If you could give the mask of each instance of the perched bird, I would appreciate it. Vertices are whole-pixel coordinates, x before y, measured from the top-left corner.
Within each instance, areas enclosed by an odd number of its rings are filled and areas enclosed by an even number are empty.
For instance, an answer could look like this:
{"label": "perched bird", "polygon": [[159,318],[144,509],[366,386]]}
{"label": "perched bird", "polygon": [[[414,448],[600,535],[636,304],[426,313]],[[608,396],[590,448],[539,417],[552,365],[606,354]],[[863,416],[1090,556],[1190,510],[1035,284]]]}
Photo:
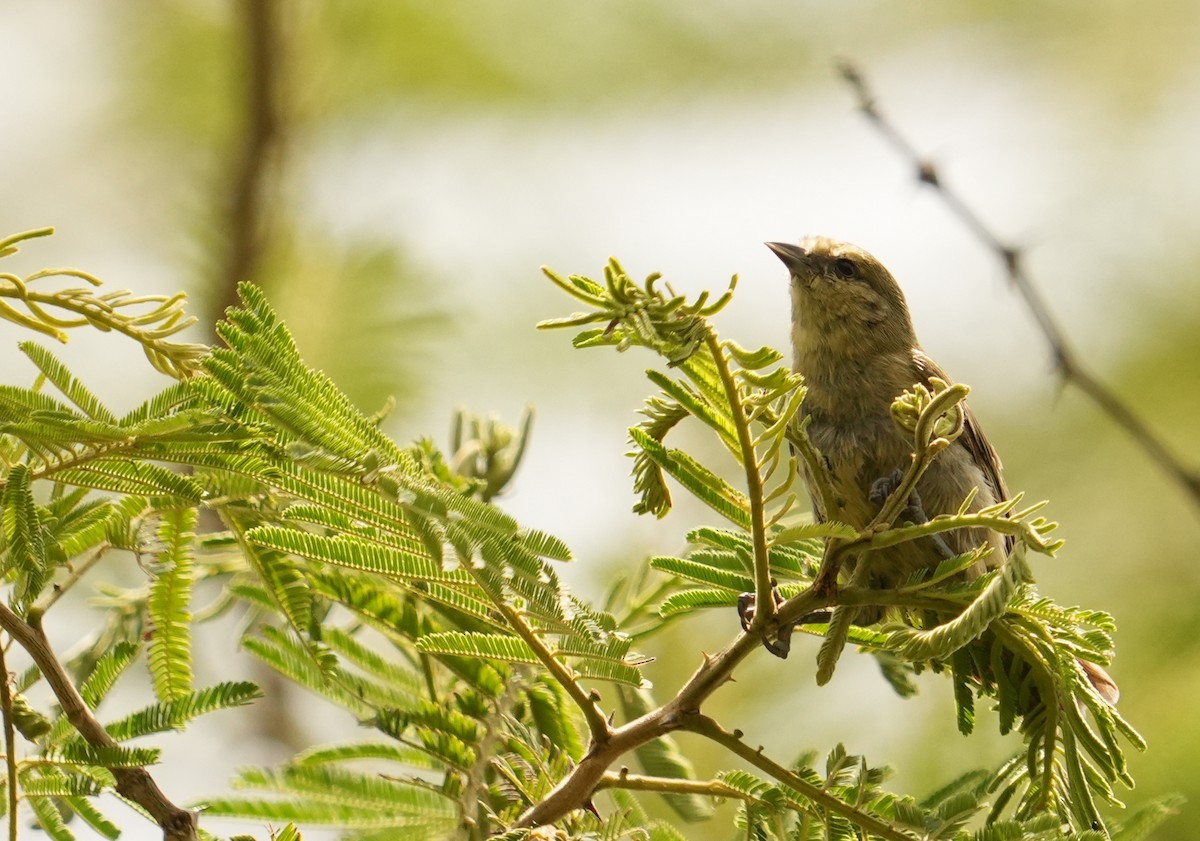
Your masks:
{"label": "perched bird", "polygon": [[[919,346],[902,291],[890,272],[875,257],[853,245],[823,237],[808,237],[799,244],[766,243],[791,272],[793,368],[803,376],[807,392],[800,411],[808,420],[808,436],[825,459],[841,509],[823,512],[814,493],[815,517],[838,520],[859,528],[867,526],[878,513],[896,475],[910,464],[913,452],[912,436],[896,424],[891,412],[892,401],[918,383],[930,387],[932,378],[951,380]],[[915,517],[955,513],[974,489],[969,511],[979,510],[1008,498],[999,459],[969,408],[963,405],[964,427],[960,436],[932,462],[909,502]],[[864,587],[895,588],[917,569],[935,566],[945,558],[987,546],[992,553],[966,573],[975,576],[1003,561],[1012,544],[994,530],[968,527],[943,534],[944,540],[923,538],[867,554]],[[1116,685],[1098,666],[1082,664],[1102,695],[1115,701]],[[862,608],[855,621],[866,626],[883,618],[880,608]],[[811,491],[813,477],[805,476]]]}

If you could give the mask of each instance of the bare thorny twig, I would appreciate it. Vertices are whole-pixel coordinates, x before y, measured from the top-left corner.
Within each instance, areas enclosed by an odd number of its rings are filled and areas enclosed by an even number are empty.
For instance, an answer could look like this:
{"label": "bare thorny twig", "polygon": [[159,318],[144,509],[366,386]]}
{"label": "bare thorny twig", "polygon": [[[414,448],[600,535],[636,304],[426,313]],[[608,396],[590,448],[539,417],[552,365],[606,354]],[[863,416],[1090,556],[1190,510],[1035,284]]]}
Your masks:
{"label": "bare thorny twig", "polygon": [[1005,267],[1009,280],[1021,296],[1052,350],[1056,369],[1063,382],[1072,384],[1084,393],[1140,446],[1158,466],[1183,487],[1191,501],[1200,509],[1200,471],[1186,466],[1130,406],[1086,369],[1025,269],[1023,249],[1004,241],[992,230],[955,190],[947,186],[933,162],[923,156],[915,146],[881,111],[870,85],[858,67],[849,61],[839,63],[840,73],[855,92],[859,109],[892,147],[913,166],[918,181],[933,188],[947,206],[980,241],[996,254]]}

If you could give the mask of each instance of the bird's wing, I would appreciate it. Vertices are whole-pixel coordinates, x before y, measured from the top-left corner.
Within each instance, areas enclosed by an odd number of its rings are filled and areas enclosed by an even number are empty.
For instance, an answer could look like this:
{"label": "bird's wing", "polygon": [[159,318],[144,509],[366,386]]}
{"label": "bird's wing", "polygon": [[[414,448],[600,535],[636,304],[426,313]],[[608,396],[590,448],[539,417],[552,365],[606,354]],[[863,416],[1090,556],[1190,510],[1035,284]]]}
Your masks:
{"label": "bird's wing", "polygon": [[[966,447],[972,458],[982,471],[996,501],[1008,500],[1008,492],[1001,473],[1001,463],[998,455],[982,432],[977,420],[968,406],[963,402],[961,406],[964,418],[964,428],[958,441]],[[930,377],[936,377],[946,382],[952,381],[937,364],[920,349],[914,349],[913,354],[914,361],[921,383],[931,388]]]}

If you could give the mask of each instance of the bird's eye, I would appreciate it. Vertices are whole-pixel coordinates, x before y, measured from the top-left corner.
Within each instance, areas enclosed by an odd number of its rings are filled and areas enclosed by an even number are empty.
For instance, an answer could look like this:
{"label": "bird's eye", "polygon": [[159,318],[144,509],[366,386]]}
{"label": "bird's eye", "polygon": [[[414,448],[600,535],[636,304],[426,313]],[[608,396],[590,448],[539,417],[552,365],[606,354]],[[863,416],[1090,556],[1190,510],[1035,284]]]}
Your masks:
{"label": "bird's eye", "polygon": [[844,257],[835,260],[833,266],[835,273],[840,277],[844,279],[852,279],[858,277],[858,271],[857,267],[853,261]]}

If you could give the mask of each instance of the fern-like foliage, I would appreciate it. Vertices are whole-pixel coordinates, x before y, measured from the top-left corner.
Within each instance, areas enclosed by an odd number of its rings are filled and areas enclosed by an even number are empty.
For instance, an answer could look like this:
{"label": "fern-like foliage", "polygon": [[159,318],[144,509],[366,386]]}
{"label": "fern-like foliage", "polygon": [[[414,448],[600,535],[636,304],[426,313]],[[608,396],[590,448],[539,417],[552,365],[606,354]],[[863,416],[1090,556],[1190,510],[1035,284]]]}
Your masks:
{"label": "fern-like foliage", "polygon": [[[921,802],[885,791],[886,773],[838,748],[818,771],[811,757],[784,767],[693,710],[655,702],[635,643],[672,618],[703,608],[732,608],[746,591],[759,595],[757,619],[747,625],[766,638],[772,610],[808,597],[835,546],[864,550],[968,525],[1002,529],[1031,551],[1052,552],[1051,524],[1012,505],[869,533],[795,516],[797,476],[821,467],[796,419],[804,387],[769,347],[751,352],[718,337],[709,320],[733,295],[687,302],[653,277],[637,285],[614,260],[601,283],[547,273],[589,311],[545,326],[583,326],[577,346],[648,347],[667,361],[631,435],[637,512],[666,515],[673,483],[711,507],[721,523],[692,531],[687,553],[653,558],[644,576],[615,585],[602,609],[571,595],[557,573],[572,552],[552,535],[524,527],[492,502],[514,475],[530,429],[461,413],[448,454],[428,440],[398,444],[321,373],[306,367],[288,330],[256,287],[248,285],[217,330],[223,346],[209,350],[173,340],[187,322],[178,299],[40,288],[54,276],[96,281],[73,269],[0,280],[0,316],[55,339],[85,324],[129,337],[172,382],[144,404],[119,417],[46,348],[29,341],[19,347],[39,371],[34,383],[0,385],[0,570],[5,588],[0,621],[13,662],[0,709],[18,747],[6,752],[5,789],[52,839],[71,840],[82,825],[109,839],[121,833],[95,800],[164,759],[145,739],[255,700],[260,690],[245,682],[210,683],[192,658],[193,640],[213,617],[241,612],[241,649],[362,726],[361,739],[311,747],[276,768],[242,768],[232,793],[202,800],[204,821],[227,814],[279,827],[272,838],[298,840],[298,825],[331,827],[354,839],[535,838],[529,812],[559,796],[614,738],[642,720],[660,723],[653,735],[626,745],[646,775],[604,769],[551,821],[563,838],[684,838],[672,824],[647,817],[637,791],[661,793],[682,821],[707,818],[714,799],[736,799],[746,836],[765,839],[1054,838],[1142,838],[1174,805],[1160,802],[1103,831],[1089,828],[1117,782],[1130,783],[1118,740],[1140,742],[1132,728],[1094,693],[1079,661],[1103,664],[1112,656],[1112,621],[1103,613],[1059,606],[1037,595],[1023,553],[991,575],[969,583],[960,574],[975,558],[951,560],[885,595],[844,587],[847,604],[887,603],[901,622],[881,629],[849,627],[844,640],[876,653],[896,687],[924,668],[949,674],[963,731],[973,728],[978,699],[995,704],[1002,731],[1021,730],[1027,748],[997,772],[969,775]],[[43,632],[61,598],[83,582],[103,614],[96,628],[60,662]],[[700,780],[669,731],[687,728],[716,740],[757,768]],[[953,436],[953,400],[934,392],[910,399],[914,435]],[[693,419],[713,435],[742,479],[669,443],[672,430]],[[123,675],[146,667],[154,695],[132,713],[113,715],[103,705]],[[124,588],[93,581],[101,562],[126,564],[141,580]],[[821,616],[805,616],[801,632],[833,637]],[[623,724],[603,711],[599,685],[616,697]],[[0,241],[0,258],[34,235],[37,231]]]}
{"label": "fern-like foliage", "polygon": [[[1026,549],[1052,555],[1062,544],[1048,537],[1055,525],[1037,516],[1041,505],[1020,509],[1020,497],[978,512],[961,511],[920,525],[858,530],[837,522],[811,523],[791,517],[797,476],[805,468],[820,492],[825,467],[796,419],[805,388],[770,348],[751,353],[730,342],[720,342],[706,320],[713,310],[660,291],[658,276],[636,285],[616,261],[609,262],[603,283],[546,272],[556,285],[588,306],[588,312],[540,324],[552,328],[605,324],[576,335],[575,346],[648,347],[667,361],[667,372],[647,372],[657,391],[642,410],[647,419],[631,430],[638,512],[664,516],[672,505],[667,476],[718,514],[723,525],[693,531],[685,556],[652,558],[651,565],[677,582],[662,598],[659,610],[664,619],[715,607],[729,610],[751,591],[763,596],[762,581],[769,576],[774,600],[802,599],[816,583],[831,554],[886,546],[969,526],[993,528],[1016,539],[1018,549],[1003,567],[971,583],[961,574],[979,559],[970,554],[923,572],[896,592],[876,594],[848,589],[856,603],[887,603],[902,620],[879,630],[852,626],[850,610],[816,615],[799,629],[822,637],[819,681],[827,680],[846,641],[878,654],[889,681],[906,695],[916,690],[907,676],[929,668],[951,676],[960,729],[968,734],[975,726],[977,698],[994,701],[1002,733],[1019,726],[1027,748],[987,782],[998,797],[990,818],[997,822],[1008,805],[1020,821],[1044,819],[1085,829],[1103,825],[1096,800],[1117,804],[1112,785],[1131,785],[1120,741],[1144,748],[1141,737],[1097,692],[1080,663],[1107,664],[1112,655],[1112,619],[1100,612],[1063,608],[1036,594]],[[897,397],[896,418],[915,437],[912,482],[937,451],[962,431],[962,417],[956,406],[966,388],[939,384]],[[700,422],[747,472],[750,489],[761,485],[761,500],[728,482],[687,452],[667,446],[667,435],[688,418]],[[754,808],[745,807],[747,832],[758,832]],[[743,424],[753,427],[752,448],[744,446]],[[903,827],[906,816],[893,812],[887,819]]]}

